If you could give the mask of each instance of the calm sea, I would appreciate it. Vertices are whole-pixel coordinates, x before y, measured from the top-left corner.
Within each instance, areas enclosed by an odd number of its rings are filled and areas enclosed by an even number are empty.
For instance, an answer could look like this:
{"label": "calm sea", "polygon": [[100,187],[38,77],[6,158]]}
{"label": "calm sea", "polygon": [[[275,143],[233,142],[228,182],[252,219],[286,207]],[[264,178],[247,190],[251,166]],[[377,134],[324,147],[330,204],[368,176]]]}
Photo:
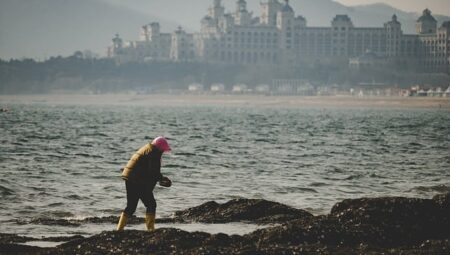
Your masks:
{"label": "calm sea", "polygon": [[[327,213],[335,202],[348,198],[387,196],[430,197],[437,193],[450,191],[450,110],[400,109],[300,109],[204,106],[200,107],[90,106],[53,106],[44,104],[10,105],[10,112],[0,114],[0,232],[34,235],[81,234],[114,228],[114,226],[92,226],[88,228],[67,228],[37,225],[19,225],[15,221],[36,218],[53,218],[60,219],[118,215],[125,206],[124,184],[120,177],[120,170],[136,150],[156,136],[163,135],[169,138],[174,151],[169,155],[164,155],[162,172],[173,180],[173,187],[169,189],[157,187],[155,191],[159,216],[170,216],[174,211],[188,208],[212,200],[222,202],[235,198],[264,198],[308,210],[315,214]],[[136,213],[141,217],[145,210],[141,203]]]}

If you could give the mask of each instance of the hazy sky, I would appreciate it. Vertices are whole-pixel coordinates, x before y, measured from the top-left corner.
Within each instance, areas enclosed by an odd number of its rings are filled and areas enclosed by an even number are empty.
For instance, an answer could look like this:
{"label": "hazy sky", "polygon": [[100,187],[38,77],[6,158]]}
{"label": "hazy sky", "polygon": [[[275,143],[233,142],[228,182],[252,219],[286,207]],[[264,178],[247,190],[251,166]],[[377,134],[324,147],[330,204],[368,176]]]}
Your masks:
{"label": "hazy sky", "polygon": [[378,3],[382,2],[390,5],[399,9],[412,12],[421,12],[426,7],[430,8],[434,13],[450,15],[450,0],[334,0],[347,5],[356,5],[365,4]]}

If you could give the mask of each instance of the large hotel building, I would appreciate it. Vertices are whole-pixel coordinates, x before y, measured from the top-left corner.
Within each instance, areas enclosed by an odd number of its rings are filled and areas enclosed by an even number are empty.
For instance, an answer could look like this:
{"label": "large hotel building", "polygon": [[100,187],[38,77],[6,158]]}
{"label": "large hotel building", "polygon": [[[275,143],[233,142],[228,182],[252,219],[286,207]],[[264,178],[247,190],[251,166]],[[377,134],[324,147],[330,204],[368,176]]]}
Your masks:
{"label": "large hotel building", "polygon": [[124,42],[117,34],[113,41],[112,46],[108,48],[108,56],[116,59],[119,63],[155,61],[199,62],[249,64],[284,64],[295,65],[314,61],[344,63],[357,65],[370,55],[387,62],[399,64],[417,65],[422,70],[430,72],[442,72],[449,73],[450,49],[450,21],[444,22],[439,28],[436,20],[428,9],[424,10],[416,25],[416,34],[404,34],[400,23],[395,15],[381,27],[371,28],[355,27],[348,15],[337,15],[332,21],[330,27],[309,27],[304,17],[297,16],[287,0],[282,3],[277,0],[266,0],[261,3],[261,17],[254,17],[247,9],[246,0],[237,0],[235,12],[227,13],[220,0],[214,0],[207,14],[201,21],[201,31],[197,33],[188,33],[181,28],[171,33],[161,33],[159,23],[153,23],[143,26],[138,41]]}

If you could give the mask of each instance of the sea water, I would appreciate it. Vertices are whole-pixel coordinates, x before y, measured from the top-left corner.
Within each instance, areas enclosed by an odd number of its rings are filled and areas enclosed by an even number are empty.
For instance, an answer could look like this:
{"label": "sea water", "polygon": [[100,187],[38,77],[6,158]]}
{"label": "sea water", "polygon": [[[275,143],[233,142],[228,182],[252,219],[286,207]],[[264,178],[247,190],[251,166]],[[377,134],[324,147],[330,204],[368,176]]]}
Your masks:
{"label": "sea water", "polygon": [[[0,232],[39,236],[78,234],[91,234],[104,230],[114,230],[114,225],[96,225],[72,227],[19,224],[23,220],[40,218],[63,219],[82,219],[86,217],[119,215],[126,203],[124,184],[120,177],[120,170],[135,151],[155,137],[162,135],[169,138],[174,152],[163,156],[162,173],[173,180],[173,188],[156,187],[154,192],[158,205],[158,217],[169,217],[175,212],[213,200],[223,202],[237,198],[267,199],[310,211],[315,214],[326,214],[336,202],[350,198],[388,196],[429,197],[450,190],[450,111],[442,109],[395,109],[341,108],[337,109],[265,107],[212,106],[168,107],[146,106],[18,104],[9,106],[10,112],[0,114]],[[227,231],[231,233],[255,229],[237,224]],[[146,210],[140,203],[136,215],[141,217]],[[188,230],[196,230],[195,225],[183,226]],[[206,230],[205,226],[200,224],[197,229]],[[226,227],[215,227],[227,232]],[[133,227],[144,229],[143,225]]]}

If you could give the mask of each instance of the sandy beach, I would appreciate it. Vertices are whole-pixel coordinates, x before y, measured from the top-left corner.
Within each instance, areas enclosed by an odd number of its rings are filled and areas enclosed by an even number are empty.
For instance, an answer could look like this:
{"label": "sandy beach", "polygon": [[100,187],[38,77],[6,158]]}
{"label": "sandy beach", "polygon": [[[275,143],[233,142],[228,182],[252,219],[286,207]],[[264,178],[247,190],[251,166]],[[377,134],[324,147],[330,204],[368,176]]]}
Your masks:
{"label": "sandy beach", "polygon": [[50,94],[48,95],[0,95],[0,107],[6,107],[10,104],[45,104],[68,105],[78,104],[87,105],[120,105],[169,106],[232,106],[243,107],[247,106],[251,107],[255,106],[260,107],[278,107],[301,108],[318,107],[323,108],[346,107],[357,108],[361,107],[374,108],[439,108],[450,109],[450,98],[426,97],[368,97],[334,96],[323,97],[317,96],[311,97],[289,96],[242,95],[204,95],[182,94],[171,95],[163,94],[142,95],[126,94],[82,95],[74,94],[68,94],[54,95]]}

